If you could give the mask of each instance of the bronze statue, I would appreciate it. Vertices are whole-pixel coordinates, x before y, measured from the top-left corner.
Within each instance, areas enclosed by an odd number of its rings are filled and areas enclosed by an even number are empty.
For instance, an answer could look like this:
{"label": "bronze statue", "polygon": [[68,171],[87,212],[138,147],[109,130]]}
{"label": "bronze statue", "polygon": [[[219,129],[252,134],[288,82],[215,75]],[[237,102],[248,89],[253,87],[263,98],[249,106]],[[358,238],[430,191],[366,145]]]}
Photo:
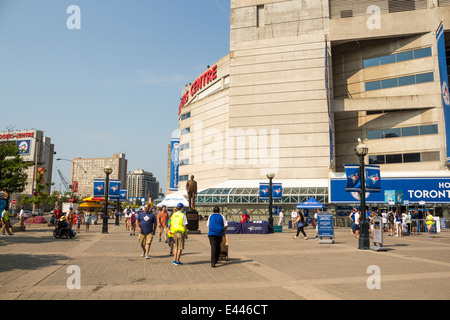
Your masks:
{"label": "bronze statue", "polygon": [[186,184],[186,188],[188,195],[189,206],[189,210],[195,210],[195,198],[197,195],[197,183],[194,179],[194,177],[195,176],[191,175],[191,180],[188,180]]}

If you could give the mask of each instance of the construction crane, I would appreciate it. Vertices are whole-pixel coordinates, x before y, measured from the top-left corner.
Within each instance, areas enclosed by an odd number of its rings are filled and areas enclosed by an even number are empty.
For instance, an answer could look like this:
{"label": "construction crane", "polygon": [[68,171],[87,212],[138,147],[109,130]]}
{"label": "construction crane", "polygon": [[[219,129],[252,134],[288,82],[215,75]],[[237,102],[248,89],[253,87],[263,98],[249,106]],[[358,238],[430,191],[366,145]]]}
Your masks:
{"label": "construction crane", "polygon": [[68,181],[62,173],[58,167],[56,167],[57,170],[62,182],[63,183],[67,193],[68,192],[70,191],[69,183]]}

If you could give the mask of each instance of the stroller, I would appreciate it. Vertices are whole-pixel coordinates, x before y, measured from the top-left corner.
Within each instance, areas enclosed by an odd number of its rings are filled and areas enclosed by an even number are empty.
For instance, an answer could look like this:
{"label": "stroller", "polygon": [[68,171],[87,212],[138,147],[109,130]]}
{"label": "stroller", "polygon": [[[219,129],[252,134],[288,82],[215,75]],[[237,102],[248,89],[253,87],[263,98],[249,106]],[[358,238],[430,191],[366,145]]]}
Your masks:
{"label": "stroller", "polygon": [[75,237],[75,232],[69,228],[66,222],[64,221],[59,221],[58,224],[57,228],[54,230],[53,235],[56,238],[66,239]]}

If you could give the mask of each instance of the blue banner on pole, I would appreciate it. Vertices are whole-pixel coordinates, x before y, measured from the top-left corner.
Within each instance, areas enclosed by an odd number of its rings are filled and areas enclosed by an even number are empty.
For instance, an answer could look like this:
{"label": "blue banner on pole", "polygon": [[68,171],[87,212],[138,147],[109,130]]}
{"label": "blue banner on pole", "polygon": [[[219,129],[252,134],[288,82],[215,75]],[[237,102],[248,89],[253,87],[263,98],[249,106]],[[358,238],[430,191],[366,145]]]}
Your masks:
{"label": "blue banner on pole", "polygon": [[127,189],[121,189],[120,192],[120,196],[119,200],[123,202],[127,201]]}
{"label": "blue banner on pole", "polygon": [[105,180],[103,179],[95,179],[94,182],[94,191],[93,193],[94,197],[104,197],[105,195]]}
{"label": "blue banner on pole", "polygon": [[178,191],[179,168],[179,159],[180,143],[179,139],[175,138],[172,138],[171,143],[171,158],[170,177],[169,190],[172,191]]}
{"label": "blue banner on pole", "polygon": [[359,165],[345,165],[344,167],[346,172],[347,182],[345,191],[349,192],[354,191],[359,191],[361,190],[361,186],[360,175]]}
{"label": "blue banner on pole", "polygon": [[436,34],[438,54],[439,69],[441,90],[443,106],[446,137],[447,155],[447,163],[450,163],[450,98],[448,82],[448,76],[446,58],[445,40],[444,29],[443,25],[441,25],[438,30]]}
{"label": "blue banner on pole", "polygon": [[372,165],[366,165],[365,168],[366,173],[365,178],[366,191],[369,192],[380,192],[381,188],[380,166]]}
{"label": "blue banner on pole", "polygon": [[[366,192],[380,192],[381,188],[381,184],[380,167],[375,165],[365,165],[365,182]],[[360,171],[359,165],[356,164],[344,165],[347,178],[347,182],[345,191],[350,192],[361,192],[361,188]]]}
{"label": "blue banner on pole", "polygon": [[[269,183],[260,183],[259,191],[259,199],[262,200],[269,200]],[[273,183],[272,186],[272,199],[274,200],[281,199],[282,197],[282,184],[280,183]]]}
{"label": "blue banner on pole", "polygon": [[120,195],[120,184],[121,186],[120,180],[110,180],[109,183],[109,199],[119,199]]}

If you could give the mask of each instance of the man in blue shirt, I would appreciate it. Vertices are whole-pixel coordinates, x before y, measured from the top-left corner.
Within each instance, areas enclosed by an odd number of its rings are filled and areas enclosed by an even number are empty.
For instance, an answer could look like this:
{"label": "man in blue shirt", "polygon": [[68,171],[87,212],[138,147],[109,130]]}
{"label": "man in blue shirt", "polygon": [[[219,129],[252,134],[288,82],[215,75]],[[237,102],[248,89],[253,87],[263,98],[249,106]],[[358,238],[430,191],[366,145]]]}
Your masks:
{"label": "man in blue shirt", "polygon": [[222,240],[228,225],[226,220],[224,216],[220,212],[219,207],[215,206],[213,210],[214,213],[208,217],[207,225],[209,228],[208,236],[210,241],[211,249],[211,267],[215,267],[215,266],[219,259]]}
{"label": "man in blue shirt", "polygon": [[157,221],[155,215],[152,213],[150,211],[149,205],[145,205],[143,212],[140,212],[136,219],[136,224],[138,228],[139,236],[139,242],[143,251],[142,256],[149,260],[149,252],[153,237],[155,234],[157,226]]}

